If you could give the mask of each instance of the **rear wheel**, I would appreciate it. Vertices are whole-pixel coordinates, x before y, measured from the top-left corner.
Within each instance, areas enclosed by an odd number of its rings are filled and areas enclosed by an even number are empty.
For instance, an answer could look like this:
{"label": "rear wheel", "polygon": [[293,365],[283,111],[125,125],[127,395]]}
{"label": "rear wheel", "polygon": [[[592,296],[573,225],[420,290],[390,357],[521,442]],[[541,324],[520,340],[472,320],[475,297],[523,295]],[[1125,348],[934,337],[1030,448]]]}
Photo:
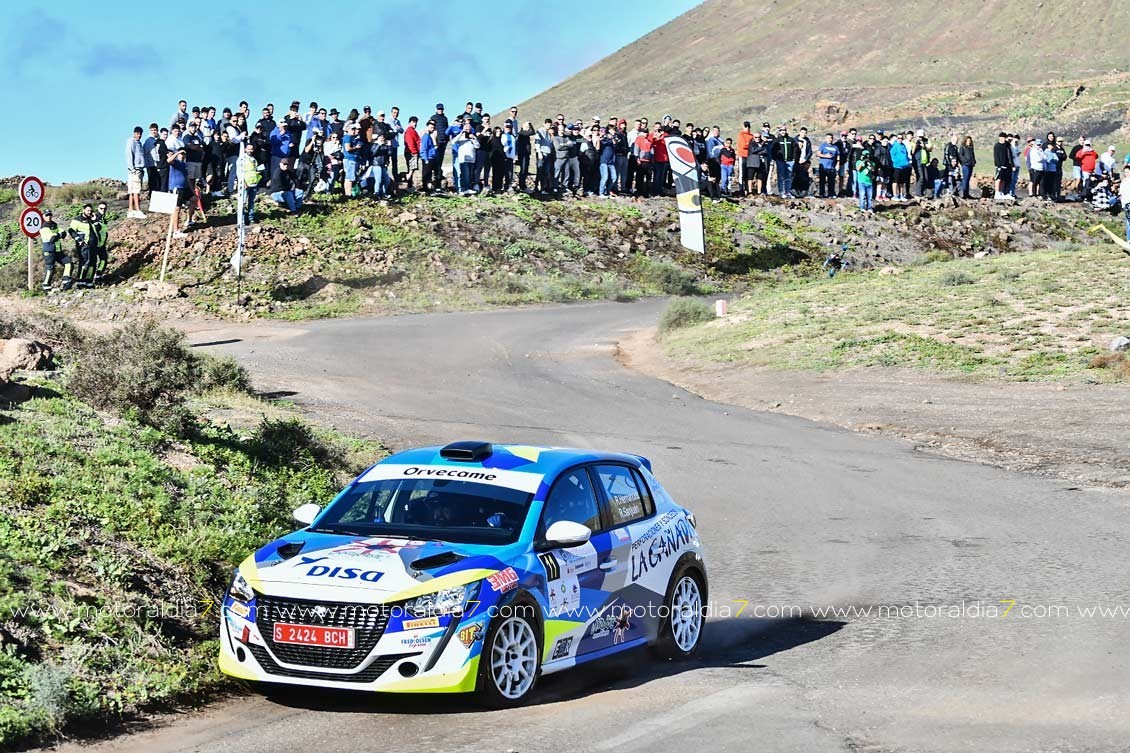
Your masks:
{"label": "rear wheel", "polygon": [[695,571],[687,571],[678,575],[670,586],[665,601],[666,609],[660,629],[656,652],[660,657],[670,659],[686,659],[696,654],[700,646],[705,619],[700,577]]}
{"label": "rear wheel", "polygon": [[484,641],[480,662],[479,690],[480,698],[486,705],[497,708],[519,705],[529,696],[540,672],[540,649],[537,630],[525,607],[516,606],[511,613],[498,617],[492,622]]}

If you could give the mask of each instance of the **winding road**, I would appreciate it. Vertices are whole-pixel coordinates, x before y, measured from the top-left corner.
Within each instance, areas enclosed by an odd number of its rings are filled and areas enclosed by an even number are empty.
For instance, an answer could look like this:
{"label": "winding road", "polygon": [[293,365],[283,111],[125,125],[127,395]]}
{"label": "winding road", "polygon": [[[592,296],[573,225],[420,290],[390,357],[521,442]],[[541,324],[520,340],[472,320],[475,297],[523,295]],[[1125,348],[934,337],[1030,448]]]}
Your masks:
{"label": "winding road", "polygon": [[[609,664],[546,677],[530,707],[502,712],[475,711],[460,697],[391,698],[303,690],[277,698],[254,696],[226,701],[152,729],[90,746],[67,745],[65,751],[142,751],[341,752],[670,751],[1073,751],[1124,750],[1130,737],[1130,616],[1087,616],[1085,609],[1130,607],[1128,496],[1120,492],[1071,488],[1065,484],[923,454],[904,442],[864,436],[798,419],[715,404],[623,367],[614,359],[615,343],[625,332],[654,324],[663,301],[224,327],[192,333],[201,349],[235,355],[252,370],[258,387],[284,395],[341,428],[382,437],[393,446],[475,439],[616,449],[647,455],[669,491],[695,511],[709,556],[713,608],[700,661],[655,665],[641,652]],[[814,618],[812,609],[845,609]]]}

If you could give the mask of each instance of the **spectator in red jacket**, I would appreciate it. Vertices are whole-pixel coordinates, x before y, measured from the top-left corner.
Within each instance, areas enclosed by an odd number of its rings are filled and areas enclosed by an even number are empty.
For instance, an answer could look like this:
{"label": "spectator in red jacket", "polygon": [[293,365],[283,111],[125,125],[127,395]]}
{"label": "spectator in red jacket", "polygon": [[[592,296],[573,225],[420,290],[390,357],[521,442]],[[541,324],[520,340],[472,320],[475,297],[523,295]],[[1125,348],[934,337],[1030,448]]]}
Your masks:
{"label": "spectator in red jacket", "polygon": [[407,170],[405,181],[408,190],[414,191],[414,176],[420,165],[420,154],[421,138],[417,130],[418,116],[412,116],[404,133],[404,152]]}
{"label": "spectator in red jacket", "polygon": [[669,173],[669,158],[665,140],[666,134],[662,125],[657,123],[652,134],[652,144],[654,156],[652,186],[652,195],[664,195],[667,187],[667,181]]}
{"label": "spectator in red jacket", "polygon": [[1077,157],[1080,164],[1082,176],[1082,180],[1080,188],[1081,194],[1084,201],[1089,200],[1091,188],[1092,177],[1095,171],[1098,156],[1097,152],[1093,149],[1092,143],[1089,139],[1084,141],[1082,149],[1078,152]]}

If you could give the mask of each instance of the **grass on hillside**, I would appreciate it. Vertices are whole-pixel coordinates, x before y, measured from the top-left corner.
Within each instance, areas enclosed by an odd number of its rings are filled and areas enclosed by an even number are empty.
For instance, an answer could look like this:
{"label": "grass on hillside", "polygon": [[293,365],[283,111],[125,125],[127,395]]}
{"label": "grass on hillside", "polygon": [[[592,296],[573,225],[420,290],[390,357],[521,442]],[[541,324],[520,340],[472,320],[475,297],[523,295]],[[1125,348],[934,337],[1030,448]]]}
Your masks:
{"label": "grass on hillside", "polygon": [[295,526],[289,513],[304,502],[328,502],[348,477],[384,454],[379,443],[353,440],[304,425],[289,408],[228,389],[182,395],[193,424],[188,431],[173,431],[95,410],[72,394],[67,377],[37,380],[33,400],[0,411],[0,495],[5,501],[5,514],[0,517],[0,750],[49,740],[61,732],[97,731],[145,711],[193,701],[226,685],[215,667],[217,604],[236,564],[257,547]]}
{"label": "grass on hillside", "polygon": [[1125,304],[1130,286],[1130,261],[1110,245],[1061,245],[1041,251],[987,258],[931,262],[907,268],[900,275],[883,275],[874,271],[842,273],[835,278],[795,278],[759,284],[733,305],[727,318],[672,332],[663,338],[667,351],[674,356],[779,369],[818,370],[874,366],[927,368],[951,374],[1017,380],[1111,381],[1126,373],[1099,356],[1114,336],[1130,332],[1130,309]]}

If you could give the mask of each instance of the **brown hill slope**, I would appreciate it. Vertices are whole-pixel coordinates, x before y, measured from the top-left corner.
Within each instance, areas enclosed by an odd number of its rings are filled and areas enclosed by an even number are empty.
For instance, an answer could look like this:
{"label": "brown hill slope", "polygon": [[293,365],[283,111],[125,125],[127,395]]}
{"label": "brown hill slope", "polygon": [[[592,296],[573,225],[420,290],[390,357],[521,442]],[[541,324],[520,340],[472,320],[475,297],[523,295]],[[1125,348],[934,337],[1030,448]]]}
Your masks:
{"label": "brown hill slope", "polygon": [[[1089,130],[1106,133],[1120,128],[1130,101],[1130,59],[1125,52],[1125,39],[1130,30],[1130,4],[1120,0],[1083,0],[1062,8],[1029,0],[948,0],[944,3],[861,0],[849,4],[830,0],[782,0],[761,3],[748,0],[710,0],[525,103],[524,113],[540,117],[562,111],[573,117],[680,114],[697,122],[720,122],[731,130],[746,118],[819,122],[816,114],[821,100],[834,100],[845,105],[852,123],[898,121],[913,112],[953,123],[1001,118],[1022,126],[1038,119],[1071,123],[1077,110],[1097,121]],[[1088,86],[1079,98],[1071,98],[1078,84]]]}

